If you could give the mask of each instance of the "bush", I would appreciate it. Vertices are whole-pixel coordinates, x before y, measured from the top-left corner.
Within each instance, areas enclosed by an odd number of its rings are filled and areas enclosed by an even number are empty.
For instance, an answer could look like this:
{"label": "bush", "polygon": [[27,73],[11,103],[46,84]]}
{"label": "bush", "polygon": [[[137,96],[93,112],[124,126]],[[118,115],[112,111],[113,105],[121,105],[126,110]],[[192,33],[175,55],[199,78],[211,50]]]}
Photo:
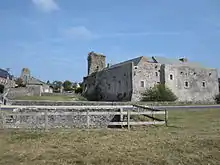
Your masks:
{"label": "bush", "polygon": [[176,95],[168,88],[164,85],[163,84],[160,84],[156,85],[152,88],[151,89],[147,89],[145,93],[141,94],[143,95],[142,100],[143,101],[176,101],[177,99]]}
{"label": "bush", "polygon": [[79,87],[75,89],[75,93],[77,94],[81,94],[83,90],[83,88],[81,87]]}
{"label": "bush", "polygon": [[215,100],[217,104],[220,104],[220,94],[219,94],[215,96]]}

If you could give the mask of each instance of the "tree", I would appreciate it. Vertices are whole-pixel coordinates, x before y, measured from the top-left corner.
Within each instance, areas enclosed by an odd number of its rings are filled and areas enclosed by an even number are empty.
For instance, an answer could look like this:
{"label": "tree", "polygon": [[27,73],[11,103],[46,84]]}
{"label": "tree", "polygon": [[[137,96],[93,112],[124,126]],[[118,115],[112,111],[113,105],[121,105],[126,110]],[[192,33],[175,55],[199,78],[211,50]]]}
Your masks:
{"label": "tree", "polygon": [[62,85],[63,85],[64,89],[64,91],[68,91],[72,90],[72,82],[68,80],[64,81]]}
{"label": "tree", "polygon": [[52,84],[52,85],[54,92],[61,92],[62,82],[60,81],[54,81]]}
{"label": "tree", "polygon": [[147,89],[145,93],[143,93],[143,95],[142,100],[145,101],[176,101],[177,99],[176,95],[168,88],[163,84],[159,84],[157,85],[156,85],[152,88],[151,89]]}

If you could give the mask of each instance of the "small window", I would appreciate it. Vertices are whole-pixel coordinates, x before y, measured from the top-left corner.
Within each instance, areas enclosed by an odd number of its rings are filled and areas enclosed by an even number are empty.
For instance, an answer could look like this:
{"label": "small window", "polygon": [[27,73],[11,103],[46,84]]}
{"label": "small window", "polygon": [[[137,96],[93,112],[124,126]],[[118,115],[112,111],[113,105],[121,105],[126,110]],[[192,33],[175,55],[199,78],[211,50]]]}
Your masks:
{"label": "small window", "polygon": [[141,81],[141,87],[144,87],[145,85],[144,81]]}
{"label": "small window", "polygon": [[173,80],[173,76],[174,75],[170,74],[170,80]]}
{"label": "small window", "polygon": [[204,80],[202,83],[202,87],[205,88],[206,86],[206,82]]}
{"label": "small window", "polygon": [[209,73],[209,76],[213,75],[211,74],[213,73]]}
{"label": "small window", "polygon": [[189,86],[189,82],[186,81],[184,84],[185,88],[188,88]]}
{"label": "small window", "polygon": [[185,73],[181,72],[179,73],[182,75]]}
{"label": "small window", "polygon": [[155,72],[156,78],[158,76],[158,72]]}
{"label": "small window", "polygon": [[135,66],[134,69],[137,69],[139,67]]}
{"label": "small window", "polygon": [[155,68],[156,69],[159,67],[156,65]]}
{"label": "small window", "polygon": [[108,88],[109,90],[111,86],[109,85],[111,84],[108,84]]}

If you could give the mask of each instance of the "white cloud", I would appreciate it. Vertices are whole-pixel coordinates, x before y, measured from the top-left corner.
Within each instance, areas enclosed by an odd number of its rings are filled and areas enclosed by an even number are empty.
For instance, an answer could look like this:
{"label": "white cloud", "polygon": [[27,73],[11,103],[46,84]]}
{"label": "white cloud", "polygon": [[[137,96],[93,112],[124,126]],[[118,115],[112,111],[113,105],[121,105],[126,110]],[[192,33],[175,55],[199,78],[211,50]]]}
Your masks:
{"label": "white cloud", "polygon": [[69,38],[67,39],[80,40],[90,40],[95,38],[98,37],[94,34],[84,26],[74,26],[76,27],[72,27],[64,30],[63,33],[64,37]]}
{"label": "white cloud", "polygon": [[120,33],[114,33],[110,34],[102,35],[102,37],[108,37],[106,38],[111,37],[128,37],[143,36],[149,36],[164,35],[178,35],[181,33],[179,32],[130,32],[126,33],[122,32]]}
{"label": "white cloud", "polygon": [[32,1],[34,4],[35,5],[42,10],[46,12],[50,12],[52,11],[59,10],[59,6],[58,5],[55,1],[56,0],[32,0]]}

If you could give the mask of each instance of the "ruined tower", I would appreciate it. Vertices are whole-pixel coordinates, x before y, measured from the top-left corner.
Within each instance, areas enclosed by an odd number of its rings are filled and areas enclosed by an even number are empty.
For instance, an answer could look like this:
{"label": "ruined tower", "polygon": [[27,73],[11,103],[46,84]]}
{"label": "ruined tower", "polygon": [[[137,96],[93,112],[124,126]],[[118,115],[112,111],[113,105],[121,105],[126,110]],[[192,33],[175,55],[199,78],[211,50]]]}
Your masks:
{"label": "ruined tower", "polygon": [[99,54],[92,52],[91,51],[88,55],[88,75],[93,74],[91,73],[97,72],[103,70],[106,66],[106,61],[105,63],[106,56],[102,55],[103,54]]}

